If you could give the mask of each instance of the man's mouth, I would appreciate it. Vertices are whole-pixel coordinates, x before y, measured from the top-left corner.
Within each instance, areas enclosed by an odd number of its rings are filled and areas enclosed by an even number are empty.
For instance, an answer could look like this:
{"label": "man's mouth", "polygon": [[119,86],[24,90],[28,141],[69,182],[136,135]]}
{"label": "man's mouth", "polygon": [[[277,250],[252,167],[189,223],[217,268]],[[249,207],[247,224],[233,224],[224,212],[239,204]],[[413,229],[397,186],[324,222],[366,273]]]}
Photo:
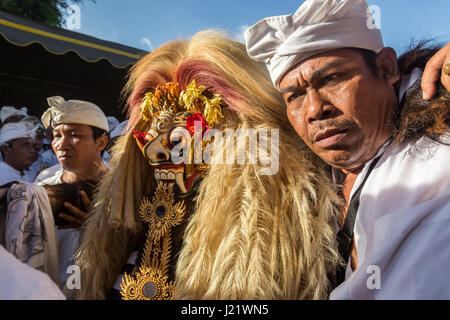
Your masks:
{"label": "man's mouth", "polygon": [[349,130],[349,128],[345,128],[341,129],[336,128],[334,129],[327,129],[320,132],[314,137],[314,143],[323,148],[331,147],[337,144],[346,137]]}
{"label": "man's mouth", "polygon": [[58,159],[60,160],[64,160],[70,158],[71,158],[71,156],[67,154],[61,154],[63,155],[58,155]]}

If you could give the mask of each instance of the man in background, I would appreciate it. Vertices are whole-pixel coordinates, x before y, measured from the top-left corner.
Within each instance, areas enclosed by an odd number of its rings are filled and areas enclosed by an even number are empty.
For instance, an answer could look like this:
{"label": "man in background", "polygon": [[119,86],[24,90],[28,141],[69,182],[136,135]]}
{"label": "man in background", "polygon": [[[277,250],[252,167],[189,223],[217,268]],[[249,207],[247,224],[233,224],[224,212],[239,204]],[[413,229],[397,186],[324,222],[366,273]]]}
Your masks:
{"label": "man in background", "polygon": [[0,131],[0,147],[3,161],[0,162],[0,186],[15,181],[33,182],[30,176],[26,174],[26,170],[30,167],[35,160],[37,155],[36,150],[33,145],[33,135],[24,123],[18,122],[14,123],[8,123],[4,125]]}

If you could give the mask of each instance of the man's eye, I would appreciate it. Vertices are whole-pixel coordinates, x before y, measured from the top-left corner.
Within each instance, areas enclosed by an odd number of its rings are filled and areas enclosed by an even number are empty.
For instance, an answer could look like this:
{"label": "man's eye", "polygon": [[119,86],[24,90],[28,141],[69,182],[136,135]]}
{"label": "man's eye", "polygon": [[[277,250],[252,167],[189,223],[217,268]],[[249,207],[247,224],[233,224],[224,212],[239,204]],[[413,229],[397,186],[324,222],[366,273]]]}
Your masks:
{"label": "man's eye", "polygon": [[331,75],[330,75],[323,79],[322,83],[324,84],[332,82],[337,79],[339,78],[340,74],[333,74]]}
{"label": "man's eye", "polygon": [[290,95],[287,99],[287,102],[290,103],[295,100],[304,96],[304,93],[300,93],[301,92],[297,93],[294,93]]}

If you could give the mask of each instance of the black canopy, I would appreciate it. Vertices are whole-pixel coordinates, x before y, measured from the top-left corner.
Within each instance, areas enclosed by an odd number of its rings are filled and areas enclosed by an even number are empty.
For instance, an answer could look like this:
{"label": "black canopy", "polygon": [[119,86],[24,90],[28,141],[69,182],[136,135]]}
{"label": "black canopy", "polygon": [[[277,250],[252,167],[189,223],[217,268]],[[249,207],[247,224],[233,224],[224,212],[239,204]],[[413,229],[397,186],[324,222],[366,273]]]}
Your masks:
{"label": "black canopy", "polygon": [[123,104],[120,98],[121,91],[126,81],[126,77],[130,67],[145,53],[141,50],[62,29],[56,28],[0,11],[0,106],[7,105],[18,107],[28,107],[29,114],[40,116],[47,107],[46,98],[52,96],[58,95],[63,97],[67,100],[74,99],[90,101],[102,108],[107,116],[112,115],[122,120],[124,116],[122,112]]}

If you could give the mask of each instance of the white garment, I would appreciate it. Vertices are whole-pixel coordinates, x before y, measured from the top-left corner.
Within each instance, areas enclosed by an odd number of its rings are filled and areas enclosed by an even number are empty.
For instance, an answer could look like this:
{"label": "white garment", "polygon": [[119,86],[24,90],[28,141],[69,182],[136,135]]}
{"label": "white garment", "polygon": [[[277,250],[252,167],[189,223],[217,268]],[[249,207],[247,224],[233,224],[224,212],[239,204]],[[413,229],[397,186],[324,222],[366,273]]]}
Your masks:
{"label": "white garment", "polygon": [[26,181],[29,182],[34,182],[36,178],[42,169],[43,168],[48,168],[48,164],[44,162],[42,157],[43,156],[39,155],[37,160],[26,170],[24,170],[24,173],[26,177]]}
{"label": "white garment", "polygon": [[2,186],[9,183],[14,181],[33,182],[32,180],[30,181],[31,177],[25,174],[25,172],[23,176],[20,172],[4,162],[0,162],[0,186]]}
{"label": "white garment", "polygon": [[2,229],[0,233],[0,240],[7,250],[21,261],[36,269],[46,273],[57,285],[59,281],[58,250],[55,224],[49,200],[46,191],[41,187],[33,184],[17,183],[10,186],[7,190],[7,207],[5,214]]}
{"label": "white garment", "polygon": [[42,159],[42,161],[47,164],[48,164],[49,167],[53,166],[59,163],[57,156],[55,154],[52,149],[48,149],[48,150],[43,151],[41,155]]}
{"label": "white garment", "polygon": [[[58,239],[59,258],[60,278],[61,284],[63,288],[65,286],[68,278],[71,274],[66,272],[70,266],[75,265],[74,255],[78,249],[80,238],[80,229],[57,229],[56,231]],[[58,184],[63,183],[61,178],[64,173],[64,169],[60,169],[55,175],[39,183],[39,185],[54,185]]]}
{"label": "white garment", "polygon": [[53,180],[58,181],[60,181],[61,176],[64,172],[61,165],[59,163],[55,165],[46,169],[45,169],[41,172],[39,174],[34,181],[34,183],[36,183],[40,184],[46,180],[50,178],[49,183],[44,183],[49,185],[58,184],[54,182],[52,182]]}
{"label": "white garment", "polygon": [[0,247],[0,300],[64,300],[65,298],[59,288],[50,279],[47,275],[28,266],[18,260],[1,246]]}
{"label": "white garment", "polygon": [[122,122],[113,129],[110,133],[110,138],[113,139],[117,137],[119,137],[127,133],[127,132],[126,128],[128,124],[128,120]]}
{"label": "white garment", "polygon": [[[414,145],[402,145],[392,150],[388,147],[368,179],[362,191],[354,229],[358,259],[358,267],[341,285],[332,292],[330,299],[450,299],[450,171],[448,163],[450,159],[450,146],[439,144],[427,138],[423,138]],[[358,188],[366,174],[371,161],[369,161],[355,182],[351,196]],[[450,142],[449,134],[446,141]]]}
{"label": "white garment", "polygon": [[245,32],[245,40],[249,56],[258,61],[265,61],[273,83],[277,89],[281,77],[293,66],[313,56],[328,51],[341,48],[360,48],[370,50],[379,53],[384,47],[381,33],[379,29],[373,25],[373,17],[365,0],[306,0],[293,15],[276,16],[263,19]]}

